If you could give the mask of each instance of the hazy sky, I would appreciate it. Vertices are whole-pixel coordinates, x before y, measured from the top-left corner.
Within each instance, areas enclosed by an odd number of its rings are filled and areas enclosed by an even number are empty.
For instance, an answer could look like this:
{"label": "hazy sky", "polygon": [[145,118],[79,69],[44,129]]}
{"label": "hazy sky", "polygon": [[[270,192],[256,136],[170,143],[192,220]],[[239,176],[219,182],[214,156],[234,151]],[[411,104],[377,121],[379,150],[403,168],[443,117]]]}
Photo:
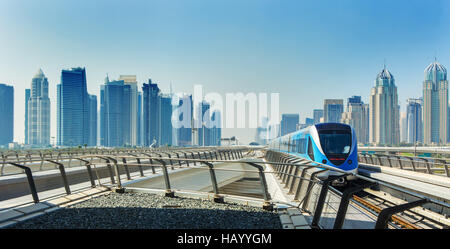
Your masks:
{"label": "hazy sky", "polygon": [[[41,68],[49,79],[52,114],[51,134],[56,137],[56,86],[59,82],[62,69],[81,66],[86,67],[89,93],[99,95],[99,85],[103,83],[106,73],[114,80],[122,74],[136,74],[140,85],[150,78],[168,93],[170,82],[174,91],[193,92],[193,84],[204,85],[204,91],[221,93],[252,92],[280,93],[280,112],[285,113],[299,113],[301,122],[312,115],[312,109],[323,108],[323,98],[345,98],[360,94],[366,103],[376,76],[383,67],[384,60],[395,77],[402,111],[408,97],[421,97],[425,67],[437,57],[438,61],[448,68],[450,64],[450,1],[376,0],[284,1],[248,0],[160,1],[144,0],[140,1],[88,0],[67,1],[55,0],[0,0],[0,82],[15,86],[15,141],[24,142],[24,91],[30,87],[32,77]],[[244,143],[253,140],[254,132],[246,130],[227,130],[222,136],[237,135]]]}

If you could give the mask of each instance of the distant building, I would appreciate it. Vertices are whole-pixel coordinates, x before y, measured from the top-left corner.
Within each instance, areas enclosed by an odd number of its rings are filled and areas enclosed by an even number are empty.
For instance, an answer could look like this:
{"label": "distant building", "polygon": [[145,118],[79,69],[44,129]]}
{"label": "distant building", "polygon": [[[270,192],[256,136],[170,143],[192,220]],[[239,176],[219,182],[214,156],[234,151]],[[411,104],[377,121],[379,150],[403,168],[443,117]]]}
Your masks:
{"label": "distant building", "polygon": [[61,79],[61,84],[57,84],[57,144],[63,146],[83,146],[89,144],[90,132],[90,124],[89,105],[90,101],[87,89],[86,73],[85,68],[78,67],[70,70],[62,70]]}
{"label": "distant building", "polygon": [[221,127],[214,124],[216,123],[221,124],[221,113],[216,110],[213,112],[210,110],[211,104],[205,101],[199,103],[198,108],[202,112],[198,112],[201,116],[202,119],[201,126],[198,130],[198,146],[219,146],[221,143]]}
{"label": "distant building", "polygon": [[160,106],[159,108],[160,99],[159,101],[160,95],[160,90],[157,84],[153,84],[151,79],[149,79],[148,84],[144,83],[142,87],[143,93],[143,146],[149,146],[155,143],[155,146],[158,145],[159,135],[159,114]]}
{"label": "distant building", "polygon": [[448,85],[446,68],[442,65],[435,61],[428,66],[425,70],[425,79],[423,83],[423,142],[428,145],[433,144],[447,144],[448,120]]}
{"label": "distant building", "polygon": [[0,111],[2,119],[0,123],[0,146],[4,146],[8,147],[9,143],[13,142],[14,132],[14,90],[13,86],[6,85],[0,83]]}
{"label": "distant building", "polygon": [[399,109],[397,91],[395,84],[394,76],[385,68],[376,76],[375,85],[371,90],[370,101],[370,142],[376,145],[394,145],[398,144],[400,139],[399,118]]}
{"label": "distant building", "polygon": [[130,124],[126,125],[129,127],[129,139],[128,144],[132,146],[138,145],[138,102],[139,94],[137,82],[136,75],[120,75],[118,80],[122,80],[124,83],[124,85],[130,85],[129,92],[129,111],[128,113],[129,117],[122,121]]}
{"label": "distant building", "polygon": [[314,124],[321,123],[321,119],[322,119],[324,114],[324,110],[322,109],[314,109],[313,112]]}
{"label": "distant building", "polygon": [[367,125],[368,119],[366,110],[367,106],[361,100],[361,96],[353,96],[350,98],[348,98],[347,106],[347,110],[342,115],[341,122],[348,124],[354,128],[358,142],[358,143],[367,144],[367,136],[368,132]]}
{"label": "distant building", "polygon": [[24,125],[25,129],[25,143],[23,144],[29,144],[28,135],[28,104],[31,94],[31,89],[25,89],[25,121]]}
{"label": "distant building", "polygon": [[39,70],[32,79],[31,84],[31,89],[29,98],[27,102],[27,108],[26,112],[28,116],[27,115],[26,121],[27,119],[26,129],[28,133],[26,139],[28,144],[38,146],[46,146],[50,145],[50,101],[48,93],[49,84],[47,79],[41,69]]}
{"label": "distant building", "polygon": [[106,77],[104,86],[101,86],[101,132],[101,145],[108,147],[121,147],[130,145],[131,141],[130,122],[129,123],[130,111],[130,85],[125,85],[123,80],[111,81]]}
{"label": "distant building", "polygon": [[422,105],[423,101],[420,97],[420,99],[413,99],[411,98],[407,100],[407,109],[406,113],[407,117],[407,139],[406,139],[408,143],[422,142],[423,140],[423,133],[422,110]]}
{"label": "distant building", "polygon": [[[192,145],[192,118],[193,112],[192,99],[192,95],[185,94],[180,96],[174,95],[172,105],[173,110],[172,110],[173,120],[178,121],[186,120],[187,126],[182,125],[174,127],[173,144],[177,146],[186,147]],[[186,107],[185,113],[174,112],[176,109],[181,108],[184,104]]]}
{"label": "distant building", "polygon": [[327,123],[338,123],[341,121],[343,110],[343,100],[341,99],[325,99],[324,102],[324,122]]}
{"label": "distant building", "polygon": [[407,113],[405,112],[400,112],[400,121],[399,125],[400,131],[400,142],[406,143],[407,141],[408,121],[407,123]]}
{"label": "distant building", "polygon": [[160,124],[159,131],[160,131],[159,138],[159,145],[172,145],[172,134],[173,130],[171,118],[172,118],[172,100],[170,95],[168,94],[161,94],[159,99],[160,101],[159,105],[160,109],[159,114],[159,126]]}
{"label": "distant building", "polygon": [[280,125],[281,132],[281,136],[283,136],[289,133],[293,132],[297,130],[297,124],[299,124],[299,114],[282,114],[282,117]]}
{"label": "distant building", "polygon": [[97,121],[98,117],[97,116],[97,96],[95,95],[89,95],[89,113],[90,117],[89,120],[90,124],[89,128],[90,132],[89,135],[89,141],[88,146],[97,146]]}
{"label": "distant building", "polygon": [[138,146],[142,146],[143,142],[143,135],[142,131],[143,129],[143,125],[142,120],[143,122],[142,111],[143,103],[142,96],[142,92],[138,91],[138,97],[137,116],[137,144]]}

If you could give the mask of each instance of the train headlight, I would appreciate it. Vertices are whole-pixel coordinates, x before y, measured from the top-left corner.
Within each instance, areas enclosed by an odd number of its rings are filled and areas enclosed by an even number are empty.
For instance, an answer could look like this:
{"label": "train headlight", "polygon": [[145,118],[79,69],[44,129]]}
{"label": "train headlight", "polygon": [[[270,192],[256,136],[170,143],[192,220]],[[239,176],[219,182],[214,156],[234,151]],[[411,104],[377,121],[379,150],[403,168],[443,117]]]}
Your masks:
{"label": "train headlight", "polygon": [[322,161],[323,164],[326,164],[327,162],[326,158],[325,160],[324,158]]}
{"label": "train headlight", "polygon": [[352,164],[352,160],[348,160],[348,164]]}

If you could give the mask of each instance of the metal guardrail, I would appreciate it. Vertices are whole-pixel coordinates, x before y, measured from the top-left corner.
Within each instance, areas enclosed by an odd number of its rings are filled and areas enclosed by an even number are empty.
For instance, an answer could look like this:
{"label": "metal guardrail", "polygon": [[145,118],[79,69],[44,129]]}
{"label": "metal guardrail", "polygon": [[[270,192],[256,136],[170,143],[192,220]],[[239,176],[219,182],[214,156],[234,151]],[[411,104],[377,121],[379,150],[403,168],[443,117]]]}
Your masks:
{"label": "metal guardrail", "polygon": [[[296,157],[285,153],[268,150],[266,154],[267,163],[273,164],[273,168],[284,184],[284,187],[289,189],[289,193],[294,195],[294,200],[300,200],[299,207],[304,211],[313,213],[312,228],[319,228],[319,223],[327,194],[331,192],[340,196],[341,200],[335,217],[333,229],[342,229],[349,204],[350,199],[352,198],[353,194],[366,188],[372,187],[380,185],[402,192],[418,199],[412,202],[384,209],[378,216],[374,229],[386,229],[388,222],[394,214],[428,203],[433,203],[442,206],[446,208],[450,208],[450,204],[415,193],[408,190],[353,173],[351,174],[345,172],[319,163],[303,160],[301,164],[288,162],[295,160],[300,160]],[[355,185],[345,189],[342,193],[330,186],[331,181],[351,175],[365,182],[360,185]],[[343,175],[335,176],[330,176],[324,180],[320,180],[317,175],[331,170],[341,172]],[[321,185],[319,197],[314,202],[311,198],[311,193],[314,185]]]}
{"label": "metal guardrail", "polygon": [[[141,176],[144,176],[143,167],[151,167],[153,175],[157,167],[162,171],[166,196],[173,197],[174,191],[171,186],[171,181],[168,167],[174,169],[199,163],[205,167],[198,165],[195,169],[203,169],[209,172],[215,203],[224,201],[217,184],[216,171],[230,171],[249,172],[258,174],[264,201],[263,209],[273,210],[273,202],[267,188],[266,174],[274,174],[279,177],[285,188],[289,189],[289,193],[294,195],[294,200],[299,201],[299,208],[313,214],[312,227],[318,228],[327,195],[331,192],[340,195],[341,199],[335,220],[333,228],[338,229],[342,228],[352,195],[360,190],[377,185],[383,185],[401,191],[417,198],[418,202],[413,202],[408,205],[401,205],[388,209],[379,215],[375,228],[385,228],[388,221],[393,214],[426,203],[433,203],[450,208],[449,204],[436,200],[369,178],[355,174],[352,175],[366,182],[361,185],[355,185],[341,193],[329,185],[332,181],[350,175],[344,171],[329,166],[292,156],[284,153],[272,151],[266,151],[265,155],[266,161],[259,162],[242,160],[245,152],[249,151],[249,147],[236,147],[227,149],[221,148],[210,148],[206,150],[185,149],[171,150],[165,150],[166,157],[161,156],[163,151],[152,150],[127,152],[116,155],[108,154],[86,154],[71,158],[85,164],[92,187],[96,186],[94,177],[96,173],[99,185],[111,188],[115,188],[117,192],[125,192],[121,181],[124,174],[127,180],[131,179],[129,167],[137,167]],[[108,170],[111,184],[107,185],[101,184],[96,165],[91,163],[93,158],[104,161]],[[38,195],[30,168],[8,160],[6,163],[25,170],[32,195],[35,203],[39,202]],[[257,170],[241,170],[222,168],[216,168],[214,164],[221,162],[246,164]],[[66,193],[70,194],[70,187],[65,173],[63,164],[50,160],[49,162],[55,164],[59,167]],[[343,174],[338,176],[332,176],[325,180],[321,180],[316,176],[327,171],[335,171]],[[318,197],[314,199],[312,191],[320,189]],[[266,171],[264,165],[272,165],[273,171]]]}
{"label": "metal guardrail", "polygon": [[358,160],[360,163],[364,163],[382,166],[388,166],[386,167],[396,168],[435,175],[439,175],[443,176],[450,177],[450,171],[449,169],[450,159],[442,158],[417,157],[379,153],[370,154],[361,151],[358,155]]}
{"label": "metal guardrail", "polygon": [[[249,148],[245,146],[239,146],[217,147],[211,146],[213,147],[175,147],[153,148],[133,148],[111,149],[88,148],[86,149],[74,149],[36,150],[14,151],[0,151],[0,176],[25,173],[23,170],[13,170],[9,162],[14,162],[23,166],[27,166],[34,172],[54,169],[58,167],[57,164],[51,163],[47,160],[51,160],[58,163],[63,163],[67,167],[73,167],[73,161],[77,161],[80,163],[74,166],[83,166],[85,163],[79,160],[80,157],[87,158],[84,156],[93,155],[98,155],[111,156],[137,154],[156,154],[162,157],[164,155],[171,157],[171,152],[179,158],[179,153],[184,153],[185,157],[188,153],[193,158],[202,156],[200,153],[208,152],[213,150],[224,151],[220,155],[221,157],[230,158],[230,154],[225,152],[238,149]],[[90,160],[91,164],[95,162],[92,158]],[[97,162],[102,159],[96,158]],[[5,172],[9,170],[11,172]]]}
{"label": "metal guardrail", "polygon": [[[155,167],[161,167],[166,183],[166,189],[170,190],[170,183],[167,168],[168,164],[174,169],[173,161],[178,161],[180,167],[184,161],[189,167],[189,162],[203,162],[203,160],[212,160],[214,155],[215,158],[221,157],[228,158],[228,160],[235,160],[243,157],[243,151],[248,151],[247,147],[239,147],[234,147],[179,148],[170,150],[158,150],[158,149],[133,151],[134,153],[127,152],[115,155],[109,154],[90,154],[86,153],[79,155],[73,155],[65,159],[79,161],[81,165],[85,166],[92,188],[96,187],[94,172],[97,177],[99,186],[112,187],[122,188],[120,168],[123,168],[127,179],[132,180],[128,166],[137,166],[141,176],[144,176],[143,166],[151,166],[152,174],[156,174]],[[17,159],[13,161],[2,160],[2,166],[8,165],[19,168],[26,174],[27,180],[34,203],[40,202],[31,167],[24,165],[33,161],[43,163],[45,162],[56,165],[60,172],[60,176],[67,195],[71,194],[71,190],[65,170],[65,167],[70,167],[70,163],[66,166],[62,162],[61,157],[54,161],[46,158],[39,155],[39,159],[29,159],[29,156],[23,160]],[[96,159],[105,163],[112,186],[106,186],[100,183],[99,169],[95,165],[92,159]],[[137,164],[131,164],[127,162],[127,158],[136,160]],[[149,160],[150,164],[141,163],[141,159]],[[167,191],[170,197],[172,191]],[[180,157],[181,152],[185,157]],[[162,156],[163,152],[167,157]],[[171,156],[176,155],[176,159]],[[192,158],[188,159],[189,154]],[[154,164],[155,161],[160,164]]]}

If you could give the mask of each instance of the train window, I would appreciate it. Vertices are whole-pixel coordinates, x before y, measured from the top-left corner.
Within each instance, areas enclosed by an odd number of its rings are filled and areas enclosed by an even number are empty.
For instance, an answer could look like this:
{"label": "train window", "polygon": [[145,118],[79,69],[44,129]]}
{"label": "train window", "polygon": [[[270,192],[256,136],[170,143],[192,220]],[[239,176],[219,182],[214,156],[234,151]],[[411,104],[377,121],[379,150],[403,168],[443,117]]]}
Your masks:
{"label": "train window", "polygon": [[309,137],[308,140],[308,154],[311,159],[312,160],[314,161],[315,160],[314,157],[314,152],[313,150],[311,137]]}
{"label": "train window", "polygon": [[325,154],[347,154],[350,152],[351,142],[351,133],[349,132],[344,131],[328,130],[324,130],[319,132],[320,143]]}
{"label": "train window", "polygon": [[298,140],[298,153],[305,154],[306,152],[306,139],[304,138],[302,138]]}

